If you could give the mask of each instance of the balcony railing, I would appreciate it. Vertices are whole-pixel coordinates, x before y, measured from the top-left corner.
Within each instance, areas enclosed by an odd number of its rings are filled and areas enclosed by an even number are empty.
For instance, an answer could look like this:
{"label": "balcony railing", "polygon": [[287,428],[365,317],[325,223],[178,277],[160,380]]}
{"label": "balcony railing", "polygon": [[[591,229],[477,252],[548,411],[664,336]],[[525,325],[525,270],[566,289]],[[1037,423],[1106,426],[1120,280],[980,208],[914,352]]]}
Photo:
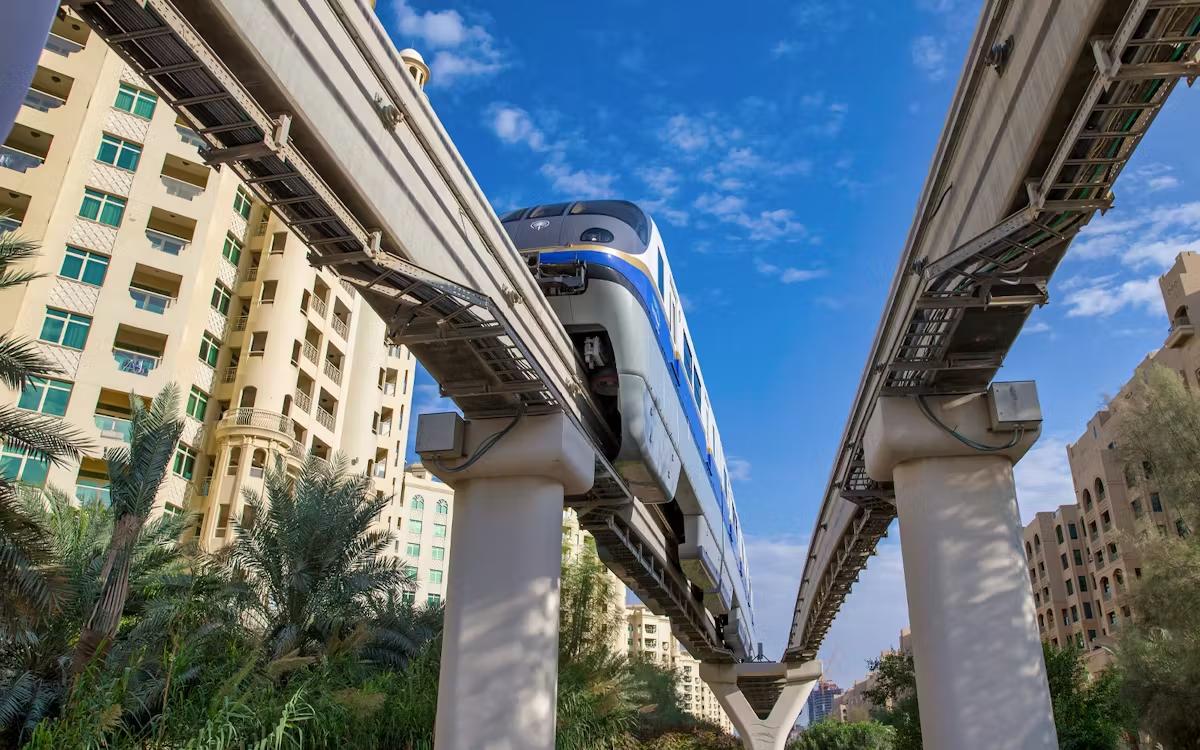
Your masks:
{"label": "balcony railing", "polygon": [[318,357],[318,352],[316,346],[305,340],[302,350],[304,357],[316,364]]}
{"label": "balcony railing", "polygon": [[241,273],[240,281],[247,282],[256,280],[258,272],[258,266],[248,266],[242,274]]}
{"label": "balcony railing", "polygon": [[335,316],[331,321],[333,329],[345,340],[348,340],[348,326],[346,322]]}
{"label": "balcony railing", "polygon": [[174,300],[172,297],[136,287],[129,287],[129,293],[134,302],[134,307],[161,315],[170,307]]}
{"label": "balcony railing", "polygon": [[294,392],[293,402],[300,410],[306,413],[310,412],[312,401],[310,396],[298,388]]}
{"label": "balcony railing", "polygon": [[326,303],[314,295],[311,295],[309,302],[310,308],[319,318],[324,319],[327,313],[328,308]]}
{"label": "balcony railing", "polygon": [[80,504],[102,504],[106,506],[111,505],[111,495],[109,486],[103,486],[84,484],[77,484],[75,488],[75,497],[79,500]]}
{"label": "balcony railing", "polygon": [[223,369],[221,375],[221,383],[231,383],[235,381],[238,368],[236,364],[231,366],[228,366]]}
{"label": "balcony railing", "polygon": [[163,232],[151,229],[146,229],[145,234],[152,247],[162,252],[172,255],[180,255],[190,244],[189,240]]}
{"label": "balcony railing", "polygon": [[65,104],[65,99],[40,91],[36,89],[30,88],[23,101],[24,105],[43,112],[48,112]]}
{"label": "balcony railing", "polygon": [[0,217],[0,234],[19,231],[22,226],[22,221],[9,217]]}
{"label": "balcony railing", "polygon": [[190,201],[204,192],[205,188],[186,181],[175,178],[164,174],[160,174],[160,180],[164,186],[168,194],[177,197]]}
{"label": "balcony railing", "polygon": [[333,415],[318,405],[316,408],[316,416],[317,422],[331,431],[335,429],[335,419]]}
{"label": "balcony railing", "polygon": [[129,442],[131,433],[131,420],[107,415],[95,414],[94,419],[95,424],[100,432],[102,437],[121,440],[125,442]]}
{"label": "balcony railing", "polygon": [[246,329],[248,322],[248,315],[236,316],[233,320],[232,327],[232,331],[243,331]]}
{"label": "balcony railing", "polygon": [[176,130],[181,140],[185,143],[199,149],[206,148],[206,143],[202,137],[195,131],[183,125],[176,124]]}
{"label": "balcony railing", "polygon": [[392,382],[385,382],[378,386],[381,391],[386,395],[395,395],[396,391],[396,384]]}
{"label": "balcony railing", "polygon": [[50,33],[44,45],[45,49],[65,57],[82,50],[84,46],[79,43],[53,33]]}
{"label": "balcony railing", "polygon": [[113,355],[120,371],[141,376],[148,376],[161,362],[161,357],[133,351],[117,347],[113,347]]}
{"label": "balcony railing", "polygon": [[372,471],[372,476],[376,478],[384,478],[386,475],[386,468],[387,468],[385,463],[376,463]]}
{"label": "balcony railing", "polygon": [[249,407],[238,407],[226,411],[220,423],[219,427],[251,427],[272,430],[284,434],[290,439],[294,437],[293,421],[288,417],[277,412]]}
{"label": "balcony railing", "polygon": [[268,218],[264,218],[255,224],[252,231],[252,235],[256,237],[265,235],[269,222]]}
{"label": "balcony railing", "polygon": [[17,172],[24,173],[31,169],[35,169],[44,163],[43,157],[8,146],[0,146],[0,166]]}
{"label": "balcony railing", "polygon": [[334,382],[340,385],[342,380],[342,370],[329,361],[325,361],[323,369],[325,374]]}

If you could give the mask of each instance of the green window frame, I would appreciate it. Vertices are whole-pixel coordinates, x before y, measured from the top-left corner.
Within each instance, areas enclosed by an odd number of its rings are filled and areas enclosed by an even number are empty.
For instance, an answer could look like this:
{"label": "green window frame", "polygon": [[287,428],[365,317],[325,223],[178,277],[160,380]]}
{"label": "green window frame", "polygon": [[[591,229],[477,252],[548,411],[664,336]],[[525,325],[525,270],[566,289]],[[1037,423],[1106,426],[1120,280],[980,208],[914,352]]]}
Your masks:
{"label": "green window frame", "polygon": [[85,193],[79,213],[80,217],[114,227],[120,226],[126,206],[125,199],[90,188],[85,188]]}
{"label": "green window frame", "polygon": [[444,524],[436,524],[436,522],[433,526],[433,536],[436,538],[445,538],[446,534],[447,526]]}
{"label": "green window frame", "polygon": [[187,480],[191,480],[194,475],[195,466],[197,455],[196,451],[181,442],[177,445],[172,464],[172,472],[177,475]]}
{"label": "green window frame", "polygon": [[233,205],[234,211],[244,218],[248,219],[250,214],[252,203],[249,193],[243,188],[239,186],[236,191]]}
{"label": "green window frame", "polygon": [[199,359],[212,367],[216,367],[218,359],[221,342],[214,336],[206,331],[202,336],[199,352]]}
{"label": "green window frame", "polygon": [[411,557],[419,557],[421,553],[421,548],[419,543],[409,542],[406,545],[406,556]]}
{"label": "green window frame", "polygon": [[197,387],[192,385],[189,393],[185,410],[188,415],[199,421],[204,421],[209,399],[209,395]]}
{"label": "green window frame", "polygon": [[108,256],[67,245],[59,274],[60,276],[95,286],[101,286],[105,280],[109,262]]}
{"label": "green window frame", "polygon": [[422,495],[414,495],[411,502],[411,508],[414,510],[423,510],[425,506],[425,502]]}
{"label": "green window frame", "polygon": [[403,573],[408,577],[417,578],[419,574],[419,570],[416,566],[408,565],[403,568]]}
{"label": "green window frame", "polygon": [[438,569],[431,569],[429,572],[429,582],[432,583],[438,584],[442,583],[443,579],[443,571]]}
{"label": "green window frame", "polygon": [[448,515],[448,502],[443,499],[439,499],[436,504],[436,512],[441,515]]}
{"label": "green window frame", "polygon": [[231,236],[226,235],[222,250],[222,256],[236,267],[239,263],[243,247],[241,243]]}
{"label": "green window frame", "polygon": [[232,291],[220,282],[216,282],[210,298],[210,306],[219,312],[224,316],[228,316],[231,299]]}
{"label": "green window frame", "polygon": [[11,482],[20,482],[32,485],[41,486],[45,484],[48,472],[49,462],[43,458],[30,455],[22,448],[4,446],[0,451],[0,476]]}
{"label": "green window frame", "polygon": [[443,560],[445,555],[445,548],[438,546],[433,546],[431,549],[432,559],[438,561]]}
{"label": "green window frame", "polygon": [[415,592],[411,591],[405,591],[401,593],[401,602],[411,605],[415,603]]}
{"label": "green window frame", "polygon": [[426,602],[427,606],[435,606],[440,604],[442,598],[440,594],[434,594],[432,593],[427,595],[427,598]]}
{"label": "green window frame", "polygon": [[423,530],[423,523],[421,519],[408,519],[408,530],[413,533],[421,533]]}
{"label": "green window frame", "polygon": [[50,378],[30,377],[22,389],[18,403],[18,407],[24,409],[61,417],[65,415],[71,394],[73,383]]}
{"label": "green window frame", "polygon": [[88,337],[92,320],[91,317],[47,307],[46,316],[39,338],[44,341],[72,349],[81,350],[85,347]]}
{"label": "green window frame", "polygon": [[119,85],[119,89],[113,106],[118,109],[148,120],[152,118],[157,105],[157,96],[150,92],[123,83]]}
{"label": "green window frame", "polygon": [[136,170],[142,153],[141,145],[104,133],[101,142],[96,158],[99,161],[132,172]]}

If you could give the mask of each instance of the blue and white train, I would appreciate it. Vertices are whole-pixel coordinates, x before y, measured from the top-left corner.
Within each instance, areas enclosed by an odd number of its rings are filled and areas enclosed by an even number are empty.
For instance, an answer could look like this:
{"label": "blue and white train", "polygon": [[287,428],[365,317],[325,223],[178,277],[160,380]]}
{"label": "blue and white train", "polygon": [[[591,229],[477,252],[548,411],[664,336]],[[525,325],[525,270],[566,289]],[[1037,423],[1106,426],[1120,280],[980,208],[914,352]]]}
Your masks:
{"label": "blue and white train", "polygon": [[613,200],[592,200],[527,207],[506,213],[500,219],[517,248],[529,259],[554,309],[576,347],[588,374],[592,393],[619,442],[609,457],[639,499],[655,511],[652,516],[660,534],[678,544],[679,565],[721,628],[726,642],[740,658],[753,657],[754,631],[752,592],[743,539],[721,440],[696,353],[659,231],[650,217],[632,202]]}

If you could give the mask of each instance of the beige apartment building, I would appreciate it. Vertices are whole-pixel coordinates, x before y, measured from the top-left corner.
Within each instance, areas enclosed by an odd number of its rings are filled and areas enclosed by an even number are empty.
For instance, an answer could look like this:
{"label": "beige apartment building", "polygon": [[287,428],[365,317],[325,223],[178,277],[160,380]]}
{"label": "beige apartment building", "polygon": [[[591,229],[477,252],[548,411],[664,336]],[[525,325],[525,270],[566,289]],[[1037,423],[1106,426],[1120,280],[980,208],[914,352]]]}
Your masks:
{"label": "beige apartment building", "polygon": [[438,604],[444,601],[447,582],[453,513],[453,489],[433,476],[419,463],[413,463],[401,476],[399,487],[391,489],[391,501],[381,512],[379,521],[395,534],[390,555],[403,561],[417,582],[417,588],[412,592],[405,592],[403,599],[420,604]]}
{"label": "beige apartment building", "polygon": [[711,689],[699,676],[699,661],[693,657],[685,650],[680,650],[675,663],[675,670],[678,675],[678,683],[684,709],[694,716],[717,726],[730,735],[734,732],[733,724]]}
{"label": "beige apartment building", "polygon": [[[857,722],[870,720],[872,712],[876,707],[867,696],[867,692],[876,686],[877,680],[873,672],[865,677],[855,681],[851,687],[833,698],[832,706],[828,718],[843,722]],[[904,628],[900,631],[898,648],[886,650],[880,653],[880,658],[894,653],[911,653],[912,649],[910,629]]]}
{"label": "beige apartment building", "polygon": [[1142,573],[1140,556],[1130,540],[1188,533],[1183,520],[1160,495],[1155,483],[1152,466],[1125,466],[1119,451],[1121,405],[1150,367],[1158,365],[1176,372],[1189,388],[1200,389],[1200,343],[1197,339],[1189,310],[1200,309],[1200,255],[1189,252],[1180,254],[1159,282],[1170,327],[1162,346],[1137,366],[1133,377],[1108,404],[1090,419],[1083,434],[1067,448],[1076,501],[1051,513],[1039,513],[1024,532],[1041,638],[1059,646],[1072,642],[1086,650],[1086,664],[1095,673],[1110,662],[1109,647],[1132,616],[1128,594]]}
{"label": "beige apartment building", "polygon": [[200,155],[202,141],[83,22],[68,13],[56,21],[11,135],[0,150],[0,212],[7,212],[6,227],[42,246],[35,269],[44,276],[2,298],[7,329],[32,340],[63,372],[12,397],[23,408],[64,417],[87,432],[97,449],[77,466],[48,467],[6,448],[1,467],[15,478],[72,489],[81,497],[105,496],[108,484],[100,451],[128,440],[129,393],[148,399],[169,383],[177,383],[186,411],[186,428],[159,499],[159,511],[200,513],[202,543],[213,547],[229,536],[230,519],[243,514],[243,490],[260,490],[267,468],[298,465],[307,453],[327,458],[339,452],[372,477],[379,492],[400,490],[415,360],[405,348],[386,346],[383,321],[331,273],[308,265],[305,246],[260,204],[229,168],[209,169]]}

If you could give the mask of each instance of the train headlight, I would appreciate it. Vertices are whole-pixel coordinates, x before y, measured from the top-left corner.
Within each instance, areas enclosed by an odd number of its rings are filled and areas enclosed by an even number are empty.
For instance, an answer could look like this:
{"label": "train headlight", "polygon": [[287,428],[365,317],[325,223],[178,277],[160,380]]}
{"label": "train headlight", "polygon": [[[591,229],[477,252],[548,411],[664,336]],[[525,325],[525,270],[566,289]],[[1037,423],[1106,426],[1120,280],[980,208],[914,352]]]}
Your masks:
{"label": "train headlight", "polygon": [[611,243],[614,239],[614,235],[608,230],[601,228],[589,228],[580,235],[580,242],[603,244]]}

